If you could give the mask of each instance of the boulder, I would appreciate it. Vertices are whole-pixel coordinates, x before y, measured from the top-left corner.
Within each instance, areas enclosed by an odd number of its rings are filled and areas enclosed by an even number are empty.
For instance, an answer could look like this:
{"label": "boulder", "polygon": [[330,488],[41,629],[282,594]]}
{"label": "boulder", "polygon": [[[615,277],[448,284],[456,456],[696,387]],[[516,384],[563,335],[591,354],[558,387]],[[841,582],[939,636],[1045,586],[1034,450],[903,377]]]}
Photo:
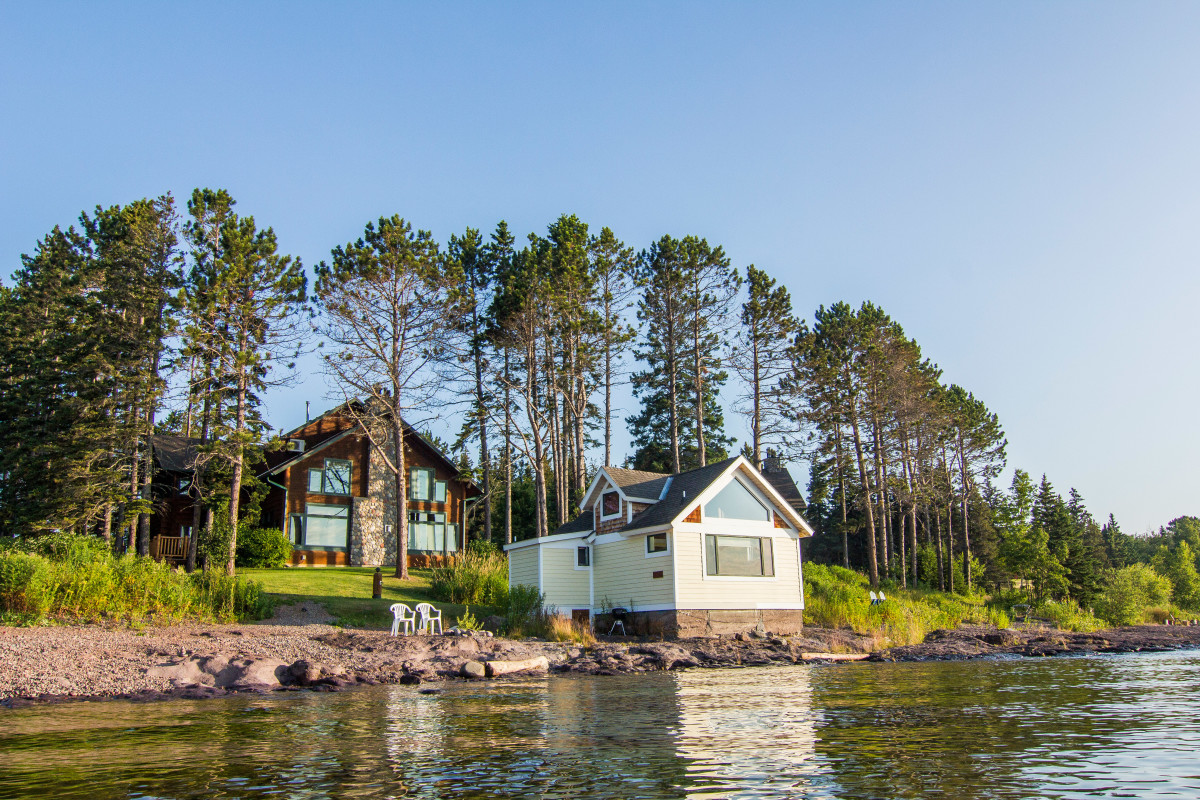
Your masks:
{"label": "boulder", "polygon": [[487,668],[483,662],[475,661],[467,661],[462,666],[460,672],[465,677],[473,679],[482,679],[488,676]]}

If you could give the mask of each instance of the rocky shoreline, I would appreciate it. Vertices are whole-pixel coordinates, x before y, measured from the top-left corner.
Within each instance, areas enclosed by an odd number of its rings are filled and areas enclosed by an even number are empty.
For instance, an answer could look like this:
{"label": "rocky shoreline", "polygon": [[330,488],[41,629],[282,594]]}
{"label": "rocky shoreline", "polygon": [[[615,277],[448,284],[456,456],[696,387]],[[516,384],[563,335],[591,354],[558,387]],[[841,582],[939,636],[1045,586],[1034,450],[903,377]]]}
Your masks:
{"label": "rocky shoreline", "polygon": [[842,630],[806,629],[802,637],[748,637],[647,642],[603,641],[586,648],[568,643],[505,640],[484,635],[390,637],[386,631],[345,630],[331,627],[320,608],[286,608],[264,625],[184,625],[140,630],[97,626],[0,628],[0,705],[11,708],[35,704],[110,699],[144,701],[177,698],[200,699],[247,692],[332,691],[373,684],[428,684],[496,673],[526,665],[541,672],[610,675],[700,667],[732,667],[856,660],[885,661],[953,660],[1005,656],[1044,656],[1068,653],[1148,651],[1200,647],[1200,627],[1145,626],[1082,634],[1041,629],[1011,630],[966,626],[952,631],[934,631],[922,644],[873,652],[873,639]]}

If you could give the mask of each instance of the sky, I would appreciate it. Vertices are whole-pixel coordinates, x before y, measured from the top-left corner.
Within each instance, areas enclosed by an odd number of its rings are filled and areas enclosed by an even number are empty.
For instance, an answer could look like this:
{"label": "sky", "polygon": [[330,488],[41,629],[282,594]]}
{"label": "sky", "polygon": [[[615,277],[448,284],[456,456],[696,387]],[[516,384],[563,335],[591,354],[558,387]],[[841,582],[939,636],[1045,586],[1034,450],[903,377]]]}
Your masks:
{"label": "sky", "polygon": [[[1075,2],[911,3],[266,3],[66,3],[0,4],[0,276],[8,277],[54,226],[72,224],[81,211],[171,192],[183,203],[195,187],[223,188],[309,268],[361,233],[366,221],[398,213],[443,241],[469,226],[489,231],[503,218],[520,238],[569,212],[641,249],[662,234],[698,235],[723,246],[736,267],[754,263],[789,288],[797,314],[810,320],[818,305],[872,300],[897,320],[952,382],[966,387],[998,414],[1007,434],[1009,464],[1081,493],[1097,519],[1113,513],[1127,532],[1146,531],[1184,514],[1200,514],[1200,375],[1196,355],[1200,329],[1200,4]],[[313,360],[294,386],[267,395],[267,419],[284,429],[334,402]],[[730,413],[728,431],[744,441],[746,426]]]}

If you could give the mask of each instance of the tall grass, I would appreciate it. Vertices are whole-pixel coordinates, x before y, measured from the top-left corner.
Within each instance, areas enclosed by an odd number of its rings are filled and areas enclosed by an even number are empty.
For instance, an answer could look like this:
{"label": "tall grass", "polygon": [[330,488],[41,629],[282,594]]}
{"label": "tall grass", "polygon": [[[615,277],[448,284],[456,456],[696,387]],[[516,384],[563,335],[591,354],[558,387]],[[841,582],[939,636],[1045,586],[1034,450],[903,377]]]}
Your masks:
{"label": "tall grass", "polygon": [[75,541],[63,540],[0,552],[0,609],[9,620],[29,622],[53,618],[84,621],[110,620],[140,622],[150,619],[169,622],[187,619],[227,622],[268,617],[273,606],[259,584],[212,572],[200,572],[189,575],[152,560],[130,554],[115,558],[101,542],[74,536]]}
{"label": "tall grass", "polygon": [[507,604],[509,593],[507,559],[503,553],[470,550],[455,559],[451,565],[433,569],[431,576],[431,591],[436,598],[448,602],[502,607]]}
{"label": "tall grass", "polygon": [[871,606],[868,580],[865,576],[842,567],[808,563],[804,569],[805,587],[805,623],[816,627],[849,628],[860,634],[872,636],[881,644],[902,645],[920,643],[929,632],[941,628],[953,628],[964,623],[991,624],[1006,628],[1009,621],[1003,610],[986,607],[982,597],[950,595],[934,591],[892,589],[887,591],[887,601]]}

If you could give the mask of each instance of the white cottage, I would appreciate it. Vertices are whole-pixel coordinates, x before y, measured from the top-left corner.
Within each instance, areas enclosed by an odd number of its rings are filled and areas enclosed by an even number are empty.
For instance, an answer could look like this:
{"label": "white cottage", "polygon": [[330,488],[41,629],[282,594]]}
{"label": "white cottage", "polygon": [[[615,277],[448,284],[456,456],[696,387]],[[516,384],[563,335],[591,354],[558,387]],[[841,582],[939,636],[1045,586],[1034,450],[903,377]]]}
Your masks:
{"label": "white cottage", "polygon": [[680,637],[712,635],[757,630],[787,635],[801,631],[804,602],[800,540],[814,532],[797,510],[803,503],[788,472],[769,464],[766,475],[740,456],[686,472],[670,475],[611,467],[602,468],[586,492],[579,516],[547,536],[507,544],[510,586],[530,585],[545,593],[547,606],[580,620],[606,614],[614,607],[627,609],[634,626],[647,632]]}

